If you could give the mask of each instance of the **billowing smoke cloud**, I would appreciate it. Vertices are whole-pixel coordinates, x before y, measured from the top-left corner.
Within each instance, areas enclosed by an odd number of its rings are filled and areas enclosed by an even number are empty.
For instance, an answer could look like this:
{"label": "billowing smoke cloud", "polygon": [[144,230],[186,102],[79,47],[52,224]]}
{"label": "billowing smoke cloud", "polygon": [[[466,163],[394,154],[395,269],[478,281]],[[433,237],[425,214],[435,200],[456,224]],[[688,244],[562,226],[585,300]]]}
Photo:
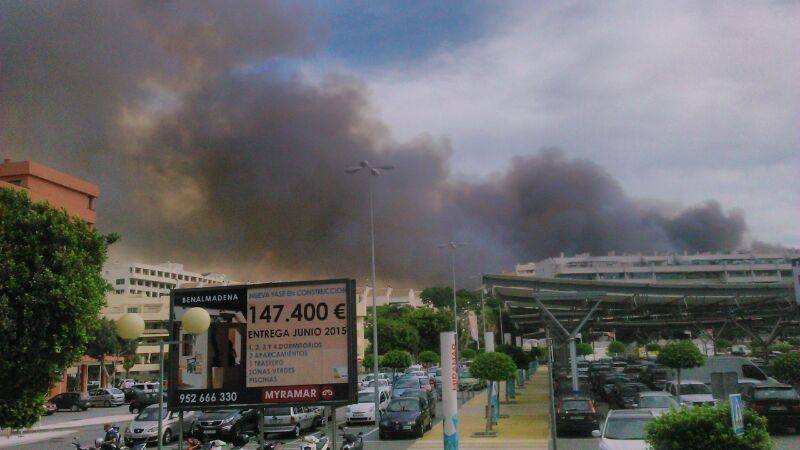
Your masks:
{"label": "billowing smoke cloud", "polygon": [[0,5],[0,84],[3,151],[16,158],[33,158],[98,182],[104,194],[98,208],[100,229],[120,232],[125,253],[152,261],[179,260],[198,270],[223,270],[240,279],[263,280],[324,276],[352,276],[363,280],[368,272],[368,203],[366,174],[346,175],[342,168],[366,160],[397,166],[373,181],[380,278],[401,283],[440,281],[447,272],[446,258],[436,244],[454,239],[465,243],[459,272],[476,274],[506,268],[520,260],[532,260],[564,252],[726,250],[738,247],[746,225],[740,212],[726,213],[713,201],[670,216],[638,206],[606,171],[589,161],[568,159],[561,151],[547,150],[514,159],[508,172],[473,184],[449,177],[449,144],[422,137],[412,142],[396,143],[385,125],[375,118],[367,90],[358,80],[331,75],[313,83],[275,68],[278,59],[299,57],[313,50],[319,32],[312,12],[287,7],[282,3],[237,3],[235,8],[215,3],[80,3],[34,4],[28,2]]}

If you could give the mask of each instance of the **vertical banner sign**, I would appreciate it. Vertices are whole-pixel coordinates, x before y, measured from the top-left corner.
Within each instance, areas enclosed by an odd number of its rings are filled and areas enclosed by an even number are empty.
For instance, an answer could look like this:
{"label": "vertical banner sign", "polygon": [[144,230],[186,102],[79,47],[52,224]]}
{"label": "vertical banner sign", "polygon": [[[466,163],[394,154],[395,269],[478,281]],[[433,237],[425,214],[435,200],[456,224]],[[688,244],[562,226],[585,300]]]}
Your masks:
{"label": "vertical banner sign", "polygon": [[744,435],[743,412],[744,405],[740,394],[730,394],[729,398],[731,409],[731,416],[732,426],[734,431],[736,435]]}
{"label": "vertical banner sign", "polygon": [[[357,393],[356,386],[355,284],[352,279],[261,284],[173,290],[171,297],[172,338],[176,340],[181,333],[183,344],[178,352],[170,352],[168,404],[171,410],[199,409],[277,404],[296,405],[336,405],[355,403]],[[187,310],[195,307],[205,308],[211,318],[211,325],[205,333],[195,336],[182,332],[179,321]]]}
{"label": "vertical banner sign", "polygon": [[796,304],[800,305],[800,259],[793,259],[792,262],[792,268],[793,284],[795,295]]}
{"label": "vertical banner sign", "polygon": [[504,333],[503,336],[503,343],[506,344],[511,344],[511,333]]}
{"label": "vertical banner sign", "polygon": [[458,378],[456,352],[456,340],[454,332],[442,332],[440,335],[440,349],[442,364],[442,402],[443,424],[443,445],[444,450],[458,450],[458,425],[457,406]]}

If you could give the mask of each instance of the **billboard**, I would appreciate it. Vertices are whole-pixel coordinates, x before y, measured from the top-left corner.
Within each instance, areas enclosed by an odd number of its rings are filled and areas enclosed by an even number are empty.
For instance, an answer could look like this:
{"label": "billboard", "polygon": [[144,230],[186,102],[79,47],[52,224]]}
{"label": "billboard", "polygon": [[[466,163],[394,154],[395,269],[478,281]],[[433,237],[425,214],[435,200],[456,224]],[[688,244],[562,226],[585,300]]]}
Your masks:
{"label": "billboard", "polygon": [[[181,340],[180,348],[170,352],[168,406],[174,410],[273,404],[301,405],[306,404],[334,405],[356,402],[356,386],[355,281],[348,279],[275,283],[172,290],[171,295],[171,322],[172,340]],[[195,336],[181,330],[181,318],[185,312],[194,307],[204,308],[211,316],[211,325],[205,333]]]}

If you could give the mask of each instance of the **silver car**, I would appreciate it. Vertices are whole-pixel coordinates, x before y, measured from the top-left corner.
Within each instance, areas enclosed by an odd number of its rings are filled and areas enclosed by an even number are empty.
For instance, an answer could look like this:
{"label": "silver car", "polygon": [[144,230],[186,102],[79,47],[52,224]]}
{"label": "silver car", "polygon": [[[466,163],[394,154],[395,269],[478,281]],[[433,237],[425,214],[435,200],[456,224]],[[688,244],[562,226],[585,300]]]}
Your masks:
{"label": "silver car", "polygon": [[[165,406],[162,410],[162,428],[161,435],[158,434],[158,405],[150,405],[137,415],[133,421],[129,423],[125,431],[124,438],[126,445],[130,446],[141,443],[157,443],[160,439],[163,444],[169,444],[178,436],[180,424],[178,412],[168,411]],[[186,411],[183,415],[183,420],[182,424],[184,433],[188,433],[195,428],[196,414],[194,411]]]}
{"label": "silver car", "polygon": [[102,388],[100,389],[96,389],[89,391],[87,400],[91,406],[99,407],[100,406],[107,407],[123,405],[125,401],[125,396],[122,390],[115,388]]}
{"label": "silver car", "polygon": [[318,412],[316,408],[302,407],[280,407],[275,406],[264,409],[264,429],[265,433],[289,433],[294,437],[300,437],[304,431],[314,428],[318,420]]}

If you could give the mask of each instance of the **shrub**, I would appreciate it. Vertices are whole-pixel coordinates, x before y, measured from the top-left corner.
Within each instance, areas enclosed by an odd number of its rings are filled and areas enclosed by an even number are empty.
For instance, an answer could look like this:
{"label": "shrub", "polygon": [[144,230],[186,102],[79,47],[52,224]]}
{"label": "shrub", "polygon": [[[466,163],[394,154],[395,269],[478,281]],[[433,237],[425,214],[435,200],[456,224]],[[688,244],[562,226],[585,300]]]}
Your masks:
{"label": "shrub", "polygon": [[391,350],[384,355],[380,360],[380,365],[397,370],[403,370],[411,365],[411,356],[406,350]]}
{"label": "shrub", "polygon": [[522,369],[526,369],[529,362],[529,358],[527,354],[519,347],[507,344],[501,344],[496,347],[496,351],[499,352],[504,353],[511,357],[513,361],[514,361],[518,368]]}
{"label": "shrub", "polygon": [[784,383],[795,385],[800,385],[800,353],[796,352],[791,352],[777,356],[770,361],[771,374],[778,380]]}
{"label": "shrub", "polygon": [[769,350],[772,351],[785,352],[783,353],[788,352],[794,349],[794,346],[788,343],[776,343],[769,346]]}
{"label": "shrub", "polygon": [[504,353],[498,352],[487,352],[477,356],[470,366],[470,373],[475,377],[489,381],[501,381],[509,379],[516,376],[517,367],[512,358]]}
{"label": "shrub", "polygon": [[673,342],[667,344],[662,347],[657,358],[658,363],[670,368],[677,370],[677,376],[678,400],[680,401],[681,370],[684,369],[702,366],[705,362],[704,358],[697,347],[691,341],[685,340]]}
{"label": "shrub", "polygon": [[475,358],[476,356],[476,351],[472,349],[468,348],[462,350],[460,356],[462,360],[471,360]]}
{"label": "shrub", "polygon": [[593,349],[590,343],[577,343],[576,346],[576,354],[579,356],[584,356],[589,355],[593,353]]}
{"label": "shrub", "polygon": [[615,340],[610,343],[607,349],[608,353],[616,356],[625,353],[627,348],[624,343]]}
{"label": "shrub", "polygon": [[706,406],[687,409],[673,410],[660,416],[647,425],[647,431],[646,440],[653,450],[675,450],[692,449],[715,450],[767,450],[772,448],[766,426],[766,419],[749,409],[745,409],[743,417],[745,431],[743,435],[737,436],[732,429],[729,405],[722,405],[716,408]]}
{"label": "shrub", "polygon": [[419,363],[424,364],[437,364],[439,361],[439,356],[436,352],[428,350],[424,350],[418,355],[418,359]]}
{"label": "shrub", "polygon": [[647,344],[646,345],[645,347],[648,352],[654,352],[659,351],[661,347],[658,343],[655,342],[651,342]]}

